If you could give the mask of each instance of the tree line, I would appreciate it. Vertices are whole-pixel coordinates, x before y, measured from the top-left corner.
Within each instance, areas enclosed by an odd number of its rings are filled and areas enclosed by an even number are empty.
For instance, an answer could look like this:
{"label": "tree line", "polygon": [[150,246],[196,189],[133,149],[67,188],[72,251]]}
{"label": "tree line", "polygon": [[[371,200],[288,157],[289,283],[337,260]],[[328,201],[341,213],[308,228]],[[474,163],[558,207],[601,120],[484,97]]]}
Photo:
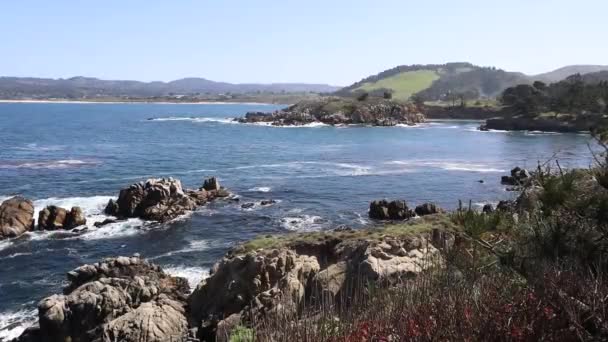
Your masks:
{"label": "tree line", "polygon": [[553,112],[557,114],[562,113],[579,115],[584,114],[608,114],[608,80],[604,79],[591,78],[579,74],[575,74],[562,81],[548,85],[540,81],[536,81],[532,85],[522,84],[512,87],[506,89],[503,93],[500,100],[503,105],[510,107],[517,113],[529,116],[536,116],[541,113]]}

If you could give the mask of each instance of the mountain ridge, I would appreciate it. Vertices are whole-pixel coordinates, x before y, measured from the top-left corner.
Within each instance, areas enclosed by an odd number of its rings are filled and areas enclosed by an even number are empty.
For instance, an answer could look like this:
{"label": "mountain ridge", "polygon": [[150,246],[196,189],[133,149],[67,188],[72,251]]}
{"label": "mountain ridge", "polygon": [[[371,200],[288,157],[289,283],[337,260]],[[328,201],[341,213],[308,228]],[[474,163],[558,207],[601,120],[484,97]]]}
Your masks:
{"label": "mountain ridge", "polygon": [[238,83],[218,82],[198,77],[183,78],[167,82],[158,81],[146,82],[131,80],[106,80],[94,77],[78,76],[67,78],[53,78],[19,77],[1,76],[0,81],[0,99],[29,98],[79,98],[115,96],[148,97],[201,94],[246,93],[310,93],[332,92],[340,89],[340,87],[323,84],[295,83]]}

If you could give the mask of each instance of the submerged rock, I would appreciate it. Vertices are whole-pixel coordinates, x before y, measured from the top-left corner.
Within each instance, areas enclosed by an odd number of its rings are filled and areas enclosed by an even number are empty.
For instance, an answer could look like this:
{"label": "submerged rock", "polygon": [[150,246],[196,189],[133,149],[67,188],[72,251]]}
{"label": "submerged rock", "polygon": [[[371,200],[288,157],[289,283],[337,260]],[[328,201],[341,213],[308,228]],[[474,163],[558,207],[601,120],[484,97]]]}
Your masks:
{"label": "submerged rock", "polygon": [[34,207],[32,202],[24,197],[17,196],[1,202],[0,209],[0,240],[5,238],[16,237],[26,232],[34,229]]}
{"label": "submerged rock", "polygon": [[196,190],[183,190],[180,180],[171,178],[153,179],[149,179],[145,182],[136,183],[125,189],[122,189],[117,200],[110,200],[107,205],[105,210],[106,214],[112,215],[121,218],[137,217],[142,219],[163,222],[173,219],[205,203],[218,197],[228,197],[230,193],[220,186],[216,178],[213,177],[204,181],[204,186]]}
{"label": "submerged rock", "polygon": [[129,342],[144,341],[181,341],[186,339],[188,332],[185,304],[189,289],[187,279],[169,276],[159,267],[136,256],[111,258],[95,264],[82,266],[68,273],[69,284],[64,290],[64,294],[58,294],[47,297],[38,303],[39,325],[28,329],[19,340],[32,342],[55,341],[125,341]]}

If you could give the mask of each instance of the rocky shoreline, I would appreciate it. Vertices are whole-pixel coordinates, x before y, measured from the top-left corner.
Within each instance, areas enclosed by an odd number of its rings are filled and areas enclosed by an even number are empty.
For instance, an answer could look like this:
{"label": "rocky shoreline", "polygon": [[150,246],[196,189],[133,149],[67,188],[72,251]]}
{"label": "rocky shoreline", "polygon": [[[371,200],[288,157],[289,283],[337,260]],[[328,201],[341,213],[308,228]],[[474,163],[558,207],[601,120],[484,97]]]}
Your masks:
{"label": "rocky shoreline", "polygon": [[[310,303],[336,303],[352,295],[361,284],[376,284],[389,287],[410,280],[427,271],[444,267],[445,253],[460,240],[459,229],[445,211],[432,203],[425,203],[410,209],[404,200],[370,202],[369,216],[379,224],[358,230],[343,227],[329,231],[262,236],[234,247],[214,265],[208,278],[201,281],[195,289],[190,289],[186,279],[168,275],[158,266],[137,255],[106,258],[97,263],[84,265],[67,273],[68,282],[62,293],[46,297],[38,303],[38,322],[23,332],[16,342],[115,341],[228,341],[232,331],[239,326],[254,326],[256,322],[273,315],[282,316],[294,314]],[[168,178],[137,183],[121,190],[117,201],[109,201],[106,211],[119,218],[136,217],[163,222],[216,198],[225,197],[228,193],[215,178],[208,179],[198,190],[184,190],[179,180]],[[33,214],[33,209],[26,199],[11,202],[24,212]],[[529,175],[525,170],[515,169],[511,176],[522,180]],[[497,210],[512,210],[518,202],[502,203]],[[485,206],[483,212],[492,213],[495,208]],[[16,221],[28,225],[30,221],[21,219]],[[4,218],[9,210],[0,211]]]}
{"label": "rocky shoreline", "polygon": [[[93,223],[96,228],[130,218],[139,218],[149,221],[164,222],[172,220],[213,200],[230,196],[230,192],[221,186],[217,178],[213,177],[205,180],[202,186],[197,189],[183,189],[180,180],[172,178],[149,179],[144,182],[139,182],[121,190],[117,200],[110,199],[104,211],[107,215],[116,217]],[[50,205],[39,212],[37,226],[34,217],[35,211],[32,201],[20,196],[16,196],[0,203],[0,240],[10,238],[16,238],[29,231],[50,231],[61,230],[79,233],[87,230],[87,220],[81,208],[77,206],[68,209]]]}
{"label": "rocky shoreline", "polygon": [[495,130],[518,131],[532,131],[551,132],[568,133],[589,132],[591,129],[599,127],[605,123],[606,119],[602,116],[592,115],[585,116],[581,115],[577,116],[568,116],[564,115],[557,117],[544,116],[536,117],[528,117],[520,115],[508,115],[506,116],[487,119],[485,124],[480,126],[480,130]]}
{"label": "rocky shoreline", "polygon": [[400,124],[407,125],[414,125],[425,121],[425,117],[420,108],[413,104],[405,104],[385,99],[367,99],[361,102],[355,99],[335,97],[326,97],[321,99],[300,102],[285,109],[271,113],[257,112],[250,112],[241,118],[235,118],[234,120],[241,123],[264,123],[276,126],[300,126],[318,123],[329,125],[352,125],[393,126]]}

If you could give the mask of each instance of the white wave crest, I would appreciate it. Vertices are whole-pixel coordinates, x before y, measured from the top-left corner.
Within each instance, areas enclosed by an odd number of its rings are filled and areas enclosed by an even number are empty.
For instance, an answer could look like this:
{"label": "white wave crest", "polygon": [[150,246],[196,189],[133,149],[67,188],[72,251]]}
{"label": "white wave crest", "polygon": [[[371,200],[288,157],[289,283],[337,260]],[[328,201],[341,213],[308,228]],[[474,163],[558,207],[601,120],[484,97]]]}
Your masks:
{"label": "white wave crest", "polygon": [[73,167],[77,167],[90,166],[99,164],[99,162],[90,160],[64,159],[66,160],[42,161],[36,161],[14,162],[9,162],[0,164],[0,169],[63,169]]}
{"label": "white wave crest", "polygon": [[31,326],[36,322],[37,316],[37,309],[21,309],[23,310],[14,311],[0,312],[0,341],[10,341],[20,336],[24,330]]}
{"label": "white wave crest", "polygon": [[464,171],[485,173],[486,172],[491,173],[506,172],[506,170],[494,167],[488,164],[476,162],[475,163],[451,161],[439,161],[417,160],[398,160],[386,162],[386,164],[393,165],[400,165],[412,168],[422,169],[425,168],[433,168],[442,169],[448,171]]}
{"label": "white wave crest", "polygon": [[203,279],[209,278],[209,268],[198,267],[180,266],[170,265],[162,268],[166,273],[178,277],[182,277],[188,280],[191,291],[193,291]]}
{"label": "white wave crest", "polygon": [[13,148],[17,150],[28,151],[42,152],[53,151],[59,151],[65,149],[65,146],[59,145],[54,145],[42,146],[35,143],[31,143],[24,146],[18,146]]}
{"label": "white wave crest", "polygon": [[325,221],[322,217],[318,216],[310,215],[302,215],[298,217],[287,217],[281,218],[280,222],[282,227],[288,230],[293,231],[304,231],[317,230],[321,229]]}
{"label": "white wave crest", "polygon": [[214,246],[218,246],[223,245],[220,243],[218,244],[212,241],[208,240],[193,240],[189,242],[188,247],[178,250],[172,251],[148,258],[149,260],[153,260],[165,257],[168,257],[176,254],[180,254],[194,252],[203,251],[211,248],[211,242]]}
{"label": "white wave crest", "polygon": [[271,187],[256,187],[248,189],[248,191],[259,192],[261,192],[266,193],[271,191]]}
{"label": "white wave crest", "polygon": [[227,124],[238,124],[238,122],[230,118],[225,118],[203,117],[164,117],[162,118],[151,118],[146,121],[150,121],[162,122],[169,121],[179,121],[200,122],[211,122]]}

